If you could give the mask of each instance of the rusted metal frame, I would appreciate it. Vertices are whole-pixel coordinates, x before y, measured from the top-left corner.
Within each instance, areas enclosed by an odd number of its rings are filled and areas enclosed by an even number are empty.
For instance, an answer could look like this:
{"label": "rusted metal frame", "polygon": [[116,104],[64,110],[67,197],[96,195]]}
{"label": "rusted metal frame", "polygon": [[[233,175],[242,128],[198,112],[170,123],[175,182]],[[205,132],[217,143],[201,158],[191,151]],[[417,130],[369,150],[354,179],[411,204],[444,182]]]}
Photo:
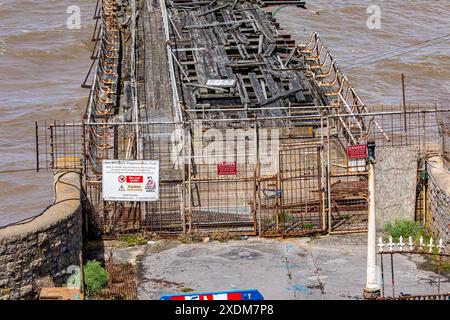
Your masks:
{"label": "rusted metal frame", "polygon": [[99,87],[94,93],[94,98],[95,98],[97,103],[101,103],[103,105],[104,109],[108,109],[108,106],[106,105],[110,105],[113,104],[114,96],[110,96],[114,94],[114,92],[107,90],[102,90],[104,89]]}
{"label": "rusted metal frame", "polygon": [[323,162],[321,156],[321,147],[317,147],[317,165],[318,173],[317,177],[318,181],[318,190],[320,193],[320,199],[319,206],[320,214],[319,219],[323,219],[320,222],[320,227],[322,231],[326,231],[325,224],[325,220],[323,208],[324,206],[323,199],[322,178],[322,164]]}
{"label": "rusted metal frame", "polygon": [[253,228],[256,233],[257,227],[257,193],[258,189],[257,178],[257,167],[254,168],[253,185]]}
{"label": "rusted metal frame", "polygon": [[[107,125],[133,125],[138,124],[142,125],[171,124],[182,124],[182,122],[176,121],[143,121],[139,122],[108,122]],[[391,111],[386,112],[382,112],[364,113],[357,115],[360,116],[366,117],[369,116],[385,116],[403,114],[403,112]],[[315,116],[288,116],[282,118],[284,119],[296,120],[309,119],[320,120],[320,116],[319,115]],[[204,120],[200,120],[204,123],[225,122],[236,122],[236,119],[206,119]],[[330,119],[353,117],[353,115],[341,114],[337,115],[327,115],[326,117]],[[434,110],[422,110],[420,111],[408,111],[407,114],[426,113],[432,113],[437,112]],[[257,120],[262,121],[269,120],[280,119],[280,117],[262,117]],[[106,125],[102,122],[92,122],[86,122],[86,125]],[[243,118],[238,121],[243,122],[255,121],[255,118]],[[442,113],[450,112],[450,109],[444,109],[437,111]],[[186,123],[192,123],[187,121]]]}
{"label": "rusted metal frame", "polygon": [[[136,50],[136,30],[137,26],[136,19],[136,0],[131,0],[131,26],[130,24],[132,42],[130,55],[131,55],[131,69],[130,73],[131,77],[130,83],[131,83],[132,114],[134,121],[139,121],[139,116],[138,97],[136,77],[137,75]],[[139,125],[135,125],[134,128],[135,139],[136,153],[136,159],[143,159],[143,152],[142,139]]]}
{"label": "rusted metal frame", "polygon": [[[333,61],[331,55],[327,52],[326,51],[325,57],[323,62],[317,61],[316,64],[312,65],[310,65],[308,64],[309,69],[312,70],[312,75],[314,79],[315,79],[317,75],[316,74],[315,72],[318,70],[319,70],[324,67],[327,63],[328,58],[332,59],[331,60],[331,64]],[[306,62],[309,63],[309,61]]]}
{"label": "rusted metal frame", "polygon": [[92,19],[100,20],[99,19],[101,18],[100,11],[100,1],[102,0],[97,0],[96,2],[96,6],[94,11],[94,15]]}
{"label": "rusted metal frame", "polygon": [[[112,8],[106,6],[107,2],[102,2],[102,9],[99,9],[105,28],[103,26],[98,29],[101,30],[100,45],[99,44],[100,49],[97,55],[101,59],[97,59],[97,63],[96,70],[90,95],[90,99],[87,110],[88,122],[91,118],[93,109],[92,109],[94,97],[98,97],[95,93],[95,88],[99,86],[97,78],[102,79],[104,83],[110,84],[114,82],[109,79],[104,79],[103,75],[98,71],[102,70],[103,72],[107,71],[103,68],[104,56],[113,58],[117,57],[113,54],[114,55],[109,55],[104,51],[110,49],[106,47],[106,43],[112,43],[107,38],[111,35],[109,30],[111,25],[112,24],[108,23],[107,16],[111,13],[107,11]],[[112,42],[118,36],[113,35]],[[111,48],[112,50],[116,50],[116,48]],[[101,111],[103,114],[104,110]]]}
{"label": "rusted metal frame", "polygon": [[188,170],[188,233],[192,233],[192,160],[193,162],[192,155],[192,139],[189,139],[189,149]]}
{"label": "rusted metal frame", "polygon": [[[281,214],[284,217],[284,213],[282,208],[283,202],[282,203],[283,194],[279,194],[281,195],[277,195],[276,202],[275,212],[276,216],[276,232],[280,232],[280,221],[279,221]],[[280,170],[283,166],[282,158],[280,153],[278,154],[279,170],[277,175],[276,178],[276,188],[277,190],[281,190],[281,180],[282,170]],[[284,219],[283,220],[282,231],[284,228]]]}
{"label": "rusted metal frame", "polygon": [[[350,217],[348,219],[342,220],[332,226],[334,228],[332,229],[336,229],[340,226],[346,223],[349,223],[351,219],[356,215],[354,214],[352,215],[350,215]],[[346,229],[345,231],[347,231]]]}
{"label": "rusted metal frame", "polygon": [[54,128],[51,124],[48,128],[50,131],[50,143],[51,161],[51,165],[52,167],[55,166],[55,152],[56,140],[57,138],[54,131]]}
{"label": "rusted metal frame", "polygon": [[[85,119],[86,117],[88,121],[92,120],[94,99],[94,92],[98,77],[99,69],[99,59],[96,59],[96,67],[93,80],[92,83],[89,96],[88,103],[85,114]],[[99,54],[99,52],[98,51],[97,54],[97,58]]]}
{"label": "rusted metal frame", "polygon": [[328,234],[332,235],[337,234],[348,234],[361,233],[365,233],[367,232],[367,228],[356,228],[358,229],[341,230],[334,230],[328,233]]}
{"label": "rusted metal frame", "polygon": [[[317,49],[320,39],[317,34],[315,32],[311,34],[311,36],[310,40],[308,44],[305,44],[301,43],[298,45],[297,46],[301,51],[303,53],[309,54],[314,52]],[[314,44],[313,48],[308,48],[308,47],[314,42]]]}
{"label": "rusted metal frame", "polygon": [[[99,50],[101,54],[100,58],[101,56],[103,59],[102,54],[105,58],[110,59],[117,59],[118,55],[117,53],[119,50],[120,49],[112,48],[111,49],[106,47],[102,43]],[[103,36],[101,41],[103,41]]]}
{"label": "rusted metal frame", "polygon": [[256,118],[254,123],[255,127],[255,133],[256,165],[257,188],[257,192],[258,208],[257,206],[258,214],[258,235],[261,235],[262,230],[261,219],[262,221],[261,210],[261,182],[260,161],[260,156],[259,135],[259,125],[257,120]]}
{"label": "rusted metal frame", "polygon": [[260,236],[263,237],[269,238],[273,237],[286,236],[305,236],[318,235],[322,234],[322,231],[314,230],[306,230],[304,231],[292,231],[285,233],[281,234],[283,233],[272,231],[262,231]]}
{"label": "rusted metal frame", "polygon": [[105,13],[106,16],[109,16],[114,14],[114,9],[115,11],[117,4],[116,6],[116,1],[112,1],[102,0],[102,8]]}
{"label": "rusted metal frame", "polygon": [[[361,105],[365,113],[370,113],[370,111],[362,101],[358,95],[356,93],[352,87],[350,89],[354,97],[359,103],[358,105]],[[391,140],[378,123],[377,121],[374,121],[374,124],[383,135],[388,142]],[[344,78],[347,79],[348,83],[350,83],[347,78],[345,74],[344,73]]]}
{"label": "rusted metal frame", "polygon": [[359,176],[366,176],[369,174],[366,172],[360,171],[362,172],[355,172],[337,173],[333,173],[332,172],[331,177],[335,178],[342,177]]}
{"label": "rusted metal frame", "polygon": [[325,48],[324,44],[322,44],[318,52],[317,51],[317,55],[308,57],[305,58],[305,61],[320,62],[320,59],[322,55],[324,48]]}
{"label": "rusted metal frame", "polygon": [[[247,111],[270,110],[288,110],[292,111],[305,109],[309,109],[311,106],[291,106],[285,107],[275,107],[253,106],[249,106]],[[211,108],[205,109],[187,109],[184,111],[189,112],[197,113],[204,112],[221,112],[228,113],[226,112],[246,111],[245,107],[240,108],[212,109]],[[336,107],[333,106],[313,106],[316,108],[326,108],[331,109]],[[288,120],[292,119],[292,116],[288,115],[283,119],[288,119]],[[313,116],[311,117],[319,119],[320,116]],[[310,120],[311,116],[304,116],[304,118],[309,118]],[[185,84],[192,86],[195,84]],[[215,87],[213,90],[217,90]],[[206,122],[209,119],[205,119]],[[284,98],[283,96],[279,99]],[[263,119],[265,118],[261,118],[261,120]],[[274,102],[269,102],[272,103]],[[225,120],[227,119],[222,119]]]}
{"label": "rusted metal frame", "polygon": [[301,42],[296,46],[300,49],[301,48],[306,48],[310,47],[313,42],[316,41],[317,41],[317,34],[318,33],[314,32],[313,33],[312,32],[309,40],[308,43],[305,43]]}
{"label": "rusted metal frame", "polygon": [[87,88],[85,89],[91,88],[91,86],[86,84],[88,83],[87,82],[91,72],[95,64],[95,60],[93,60],[90,67],[82,84],[81,83],[81,88]]}
{"label": "rusted metal frame", "polygon": [[331,196],[331,150],[330,152],[331,146],[331,137],[330,120],[327,116],[326,120],[327,132],[327,187],[327,196],[328,218],[328,233],[331,233],[332,229],[332,217]]}
{"label": "rusted metal frame", "polygon": [[[343,80],[338,90],[335,90],[328,93],[328,95],[334,96],[335,95],[339,95],[339,97],[343,102],[345,106],[347,103],[345,98],[343,98],[341,94],[343,87],[344,82],[350,83],[348,81],[348,80],[345,75],[341,75],[343,76]],[[322,53],[324,46],[327,52],[327,53],[330,57],[332,62],[330,66],[334,64],[334,59],[329,55],[329,51],[323,43],[322,44],[322,45],[319,53],[311,58],[307,58],[306,60],[308,61],[312,60],[313,61],[317,60],[317,56],[318,58]],[[334,84],[338,79],[337,73],[341,71],[335,67],[334,68],[336,75],[335,79],[332,82],[324,83],[321,84],[327,84],[334,85]],[[375,123],[378,129],[384,134],[384,132],[378,124],[379,123]],[[318,40],[317,38],[315,47],[317,50],[317,44],[319,43],[319,39]],[[362,129],[358,121],[355,118],[355,120],[360,128],[362,131]],[[352,93],[356,96],[357,96],[353,89],[351,88]],[[362,102],[358,96],[358,100],[362,103],[360,104],[364,105]],[[385,138],[389,139],[385,134]],[[326,58],[325,58],[324,63],[325,65],[326,59]],[[351,134],[348,130],[347,132],[351,135]],[[314,51],[312,49],[311,53]],[[319,58],[319,63],[320,63],[320,59]],[[350,109],[351,113],[354,113],[351,111]]]}
{"label": "rusted metal frame", "polygon": [[[182,180],[181,184],[182,188],[181,199],[181,204],[182,224],[183,234],[186,234],[186,180],[186,151],[187,145],[190,145],[190,142],[186,142],[185,138],[190,131],[188,130],[183,126],[183,131],[184,133],[182,139],[183,143],[182,150]],[[188,141],[190,141],[190,135],[188,135]]]}
{"label": "rusted metal frame", "polygon": [[115,86],[111,86],[108,84],[102,84],[105,86],[101,86],[99,80],[95,86],[95,88],[97,91],[101,91],[101,94],[105,95],[110,94],[115,95],[113,94],[117,94],[116,93],[115,89],[116,90]]}
{"label": "rusted metal frame", "polygon": [[[328,71],[327,71],[324,73],[323,73],[316,75],[315,76],[316,79],[327,78],[330,74],[331,76],[332,71],[336,70],[335,69],[335,61],[333,60],[330,64]],[[328,54],[327,56],[329,56]]]}
{"label": "rusted metal frame", "polygon": [[[318,81],[318,85],[321,87],[331,87],[335,85],[338,81],[339,72],[337,71],[336,71],[334,63],[330,65],[330,71],[328,74],[320,78],[325,78],[329,75],[331,74],[331,70],[333,70],[335,74],[334,79],[331,81]],[[340,84],[340,92],[342,91],[341,86],[342,88],[343,84]],[[322,75],[321,73],[319,76]],[[315,77],[318,78],[318,76]]]}
{"label": "rusted metal frame", "polygon": [[38,123],[39,122],[35,121],[35,147],[36,165],[36,170],[38,173],[40,169],[39,164],[39,128]]}
{"label": "rusted metal frame", "polygon": [[[110,75],[117,76],[117,65],[111,65],[110,63],[103,61],[101,61],[100,66],[101,72],[107,75]],[[101,60],[103,60],[102,58],[101,56]]]}

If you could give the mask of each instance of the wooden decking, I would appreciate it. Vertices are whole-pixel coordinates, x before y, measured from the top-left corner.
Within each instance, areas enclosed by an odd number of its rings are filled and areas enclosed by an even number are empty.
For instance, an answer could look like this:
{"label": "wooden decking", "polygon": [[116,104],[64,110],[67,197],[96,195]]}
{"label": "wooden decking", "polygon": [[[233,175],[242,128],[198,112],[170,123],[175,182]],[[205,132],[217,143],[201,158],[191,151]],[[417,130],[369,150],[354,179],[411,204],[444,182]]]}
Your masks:
{"label": "wooden decking", "polygon": [[316,93],[305,75],[305,65],[303,59],[298,57],[295,42],[289,35],[282,32],[275,20],[261,8],[262,3],[246,1],[221,0],[208,2],[203,1],[195,2],[183,0],[168,1],[171,17],[173,48],[181,70],[178,80],[181,84],[187,114],[193,119],[211,119],[261,117],[281,117],[291,115],[318,115],[320,110],[314,106],[326,104]]}
{"label": "wooden decking", "polygon": [[165,46],[163,24],[160,4],[158,0],[149,0],[147,1],[142,1],[142,6],[139,12],[141,16],[139,20],[138,39],[138,62],[141,66],[140,71],[140,77],[138,86],[139,90],[139,112],[141,121],[171,121],[173,116],[172,96],[173,94],[171,87],[167,56]]}

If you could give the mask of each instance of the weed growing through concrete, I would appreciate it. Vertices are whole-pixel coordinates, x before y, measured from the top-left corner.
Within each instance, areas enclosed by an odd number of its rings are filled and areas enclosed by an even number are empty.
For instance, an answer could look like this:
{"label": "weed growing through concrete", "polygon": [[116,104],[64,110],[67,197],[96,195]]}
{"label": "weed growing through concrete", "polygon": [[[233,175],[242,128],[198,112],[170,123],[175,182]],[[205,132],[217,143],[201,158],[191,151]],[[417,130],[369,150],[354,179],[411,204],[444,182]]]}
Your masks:
{"label": "weed growing through concrete", "polygon": [[120,237],[120,240],[125,242],[129,245],[131,246],[138,245],[143,245],[147,244],[147,241],[144,237],[136,235],[128,235]]}
{"label": "weed growing through concrete", "polygon": [[385,226],[384,230],[387,234],[387,236],[392,236],[393,240],[398,240],[401,235],[405,239],[411,237],[415,240],[418,240],[421,236],[425,238],[423,239],[429,238],[427,229],[417,222],[413,220],[405,218],[401,218],[391,221],[387,222]]}

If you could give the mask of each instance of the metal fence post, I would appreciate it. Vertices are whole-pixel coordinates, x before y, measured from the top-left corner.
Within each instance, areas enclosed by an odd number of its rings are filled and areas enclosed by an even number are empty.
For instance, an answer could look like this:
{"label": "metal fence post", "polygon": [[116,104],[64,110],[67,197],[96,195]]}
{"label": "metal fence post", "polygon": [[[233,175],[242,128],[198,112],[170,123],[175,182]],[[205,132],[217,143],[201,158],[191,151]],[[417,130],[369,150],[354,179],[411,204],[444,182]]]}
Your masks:
{"label": "metal fence post", "polygon": [[363,294],[366,299],[369,299],[380,296],[380,289],[377,280],[376,250],[376,228],[375,205],[375,193],[374,195],[375,188],[374,165],[373,160],[369,158],[369,202],[368,225],[367,257],[367,273],[366,286],[363,292]]}

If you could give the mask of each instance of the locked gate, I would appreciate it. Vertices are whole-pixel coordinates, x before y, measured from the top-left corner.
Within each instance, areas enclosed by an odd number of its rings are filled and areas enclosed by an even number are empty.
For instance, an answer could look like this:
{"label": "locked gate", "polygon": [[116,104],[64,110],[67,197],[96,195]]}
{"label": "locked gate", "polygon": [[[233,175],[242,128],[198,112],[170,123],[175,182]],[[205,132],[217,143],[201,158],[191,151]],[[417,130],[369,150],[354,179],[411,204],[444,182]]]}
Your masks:
{"label": "locked gate", "polygon": [[278,171],[274,176],[260,176],[258,192],[259,204],[259,230],[262,236],[297,236],[318,233],[325,230],[324,210],[323,171],[321,165],[321,147],[317,145],[300,145],[285,145],[279,150]]}

